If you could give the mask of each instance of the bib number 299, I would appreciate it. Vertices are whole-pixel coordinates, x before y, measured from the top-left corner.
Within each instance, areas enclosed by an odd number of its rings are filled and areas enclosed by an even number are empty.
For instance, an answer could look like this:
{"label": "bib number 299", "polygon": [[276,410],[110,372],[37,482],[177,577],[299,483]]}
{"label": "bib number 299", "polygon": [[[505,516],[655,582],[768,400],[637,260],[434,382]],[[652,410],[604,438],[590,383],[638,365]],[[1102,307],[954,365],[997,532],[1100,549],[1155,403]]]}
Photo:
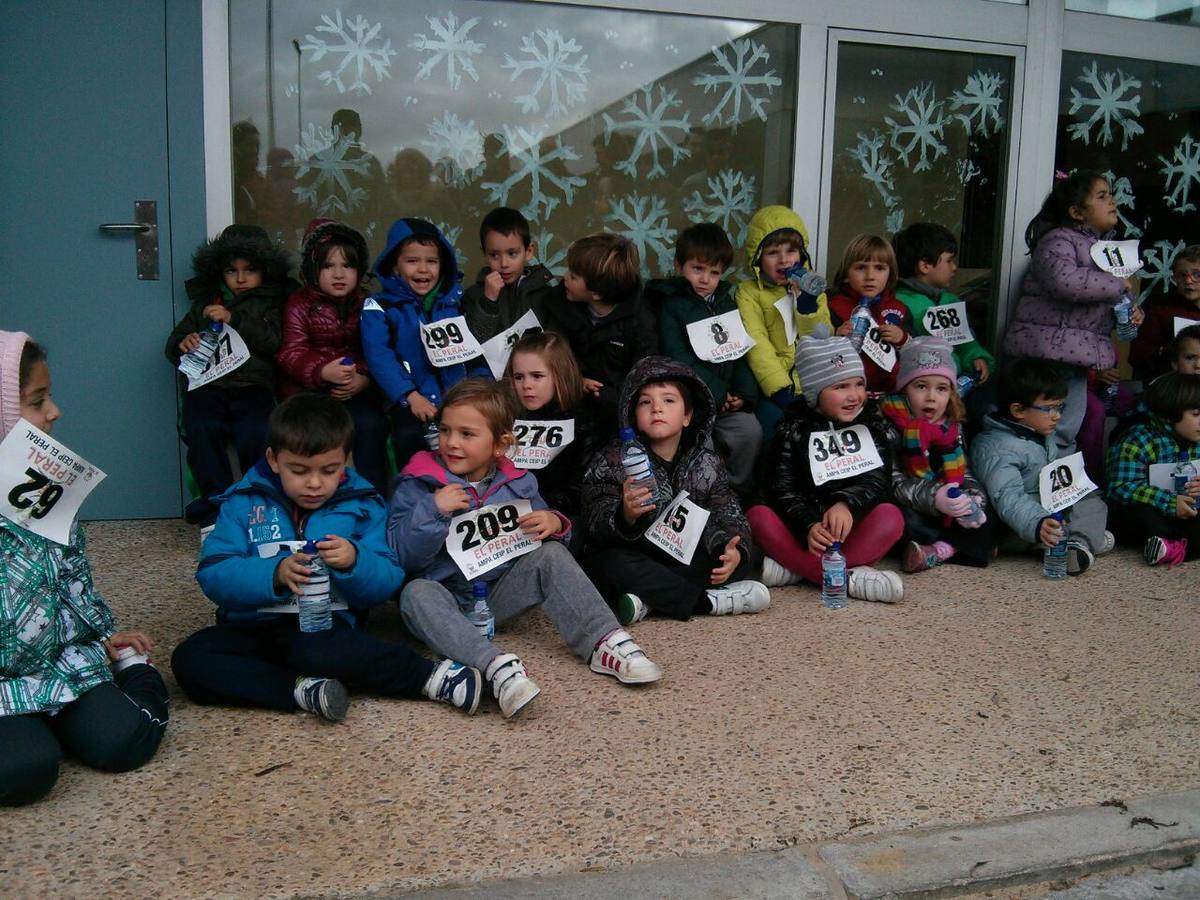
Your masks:
{"label": "bib number 299", "polygon": [[[25,474],[31,479],[15,486],[8,494],[8,501],[15,508],[29,511],[29,515],[35,519],[40,519],[48,514],[63,494],[63,487],[50,481],[48,477],[33,468],[27,468]],[[37,494],[36,499],[30,498],[29,494]]]}
{"label": "bib number 299", "polygon": [[474,549],[504,533],[511,533],[517,529],[518,511],[514,506],[503,506],[495,511],[486,511],[474,519],[469,519],[459,522],[456,528],[456,533],[464,536],[462,544],[463,549]]}
{"label": "bib number 299", "polygon": [[464,337],[462,331],[457,324],[452,323],[444,326],[436,325],[425,328],[424,341],[427,347],[432,350],[444,349],[453,344],[464,344]]}

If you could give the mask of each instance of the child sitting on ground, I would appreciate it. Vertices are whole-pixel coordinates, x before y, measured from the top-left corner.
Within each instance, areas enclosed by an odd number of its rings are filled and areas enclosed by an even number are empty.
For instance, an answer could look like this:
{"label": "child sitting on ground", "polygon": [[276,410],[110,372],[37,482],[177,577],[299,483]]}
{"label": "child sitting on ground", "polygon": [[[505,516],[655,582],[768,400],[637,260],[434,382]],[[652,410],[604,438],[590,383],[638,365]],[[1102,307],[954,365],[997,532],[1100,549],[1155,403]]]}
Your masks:
{"label": "child sitting on ground", "polygon": [[951,345],[934,337],[912,338],[900,348],[896,392],[880,402],[884,413],[893,424],[893,494],[905,517],[903,571],[915,573],[949,561],[980,567],[986,566],[995,549],[994,527],[984,511],[987,502],[982,489],[968,471],[960,428],[966,412],[955,385],[957,375]]}
{"label": "child sitting on ground", "polygon": [[[1196,502],[1200,495],[1200,376],[1171,372],[1158,377],[1148,388],[1144,399],[1149,412],[1131,423],[1113,442],[1109,455],[1109,483],[1108,492],[1113,530],[1122,543],[1142,547],[1145,561],[1151,565],[1166,564],[1169,568],[1184,561],[1200,557],[1200,518]],[[1154,486],[1150,480],[1150,466],[1157,464],[1178,465],[1192,463],[1192,478],[1171,490]]]}
{"label": "child sitting on ground", "polygon": [[202,245],[192,257],[194,275],[184,286],[192,305],[168,337],[165,352],[172,365],[178,366],[183,355],[200,347],[200,333],[217,322],[231,326],[244,341],[250,356],[244,363],[216,380],[183,394],[181,426],[187,449],[187,463],[200,495],[187,506],[185,519],[206,531],[218,514],[213,498],[234,482],[226,447],[232,443],[243,473],[256,463],[265,450],[266,420],[275,402],[275,355],[280,346],[282,313],[285,300],[299,285],[287,277],[287,256],[272,245],[265,231],[258,226],[230,225],[217,238]]}
{"label": "child sitting on ground", "polygon": [[[634,427],[648,455],[657,488],[656,496],[626,476],[621,460],[622,442],[615,441],[593,459],[584,479],[584,504],[588,544],[583,567],[604,596],[616,606],[621,624],[636,622],[651,612],[686,621],[694,613],[721,615],[759,612],[770,604],[769,590],[758,581],[746,580],[752,575],[750,530],[720,458],[706,446],[716,412],[714,399],[702,380],[682,362],[651,356],[637,365],[628,376],[622,389],[621,426]],[[704,512],[708,517],[694,544],[672,544],[674,554],[652,539],[658,528],[670,528]],[[680,492],[687,492],[686,506],[676,508],[685,516],[658,526],[660,515]],[[683,538],[691,532],[681,529],[675,532]]]}
{"label": "child sitting on ground", "polygon": [[[731,486],[743,496],[753,491],[757,463],[763,440],[762,428],[753,412],[759,397],[757,382],[745,355],[722,362],[713,362],[697,354],[714,343],[693,340],[687,326],[738,311],[730,285],[721,278],[733,260],[733,249],[724,230],[713,222],[689,226],[680,234],[675,249],[675,277],[650,281],[646,288],[646,296],[658,318],[660,344],[663,354],[688,365],[707,387],[716,403],[716,416],[712,424],[712,438],[728,471]],[[719,321],[712,326],[722,331]]]}
{"label": "child sitting on ground", "polygon": [[1147,384],[1154,378],[1168,370],[1167,350],[1175,334],[1175,319],[1200,322],[1200,244],[1193,244],[1180,251],[1173,260],[1171,289],[1166,296],[1158,295],[1144,306],[1145,319],[1139,329],[1137,337],[1130,343],[1129,360],[1135,376]]}
{"label": "child sitting on ground", "polygon": [[479,230],[481,248],[487,264],[479,273],[475,284],[465,289],[462,301],[463,311],[472,334],[482,343],[511,327],[551,289],[552,273],[544,266],[532,260],[537,249],[531,238],[529,221],[517,210],[505,207],[492,209],[483,219]]}
{"label": "child sitting on ground", "polygon": [[825,294],[814,295],[790,290],[788,272],[799,263],[810,270],[812,264],[807,249],[807,228],[798,214],[784,206],[767,206],[755,212],[747,227],[745,253],[753,277],[739,283],[736,293],[736,303],[747,332],[756,343],[746,358],[763,396],[755,411],[761,424],[766,442],[771,440],[777,423],[802,387],[793,368],[797,338],[810,334],[820,323],[833,331]]}
{"label": "child sitting on ground", "polygon": [[1079,576],[1093,564],[1094,557],[1113,548],[1113,535],[1105,530],[1107,508],[1098,491],[1086,495],[1071,507],[1062,526],[1039,501],[1039,477],[1043,468],[1061,455],[1054,435],[1066,403],[1068,385],[1058,365],[1046,360],[1026,358],[1016,360],[998,376],[999,410],[985,417],[982,431],[975,439],[970,450],[970,462],[1000,520],[1016,535],[1016,545],[1027,549],[1039,545],[1047,549],[1058,543],[1065,525],[1068,541],[1067,572]]}
{"label": "child sitting on ground", "polygon": [[767,455],[763,479],[772,487],[765,505],[753,506],[747,514],[756,543],[768,554],[763,567],[763,582],[770,586],[792,583],[802,578],[818,586],[821,582],[821,555],[835,542],[841,542],[848,569],[847,594],[857,599],[895,604],[903,599],[903,583],[898,573],[871,568],[900,538],[904,529],[904,515],[890,500],[892,464],[889,451],[889,424],[874,401],[868,401],[863,364],[847,337],[825,337],[822,329],[797,343],[796,367],[803,389],[803,402],[793,403],[781,421]]}
{"label": "child sitting on ground", "polygon": [[[168,720],[168,694],[160,674],[148,661],[155,642],[139,631],[117,631],[111,610],[93,586],[83,527],[73,522],[69,544],[64,547],[5,518],[0,518],[0,757],[0,806],[24,805],[44,797],[55,785],[64,752],[93,768],[114,772],[134,770],[148,762],[159,748]],[[22,332],[0,332],[0,441],[24,421],[49,434],[61,414],[50,393],[50,376],[44,349]]]}
{"label": "child sitting on ground", "polygon": [[[350,704],[348,690],[408,698],[429,697],[473,714],[481,688],[480,672],[449,660],[433,663],[402,645],[385,642],[358,630],[367,609],[394,599],[405,577],[384,539],[385,505],[369,483],[346,466],[354,436],[352,419],[343,404],[324,394],[301,393],[289,398],[273,411],[269,420],[267,455],[222,497],[219,520],[203,547],[196,576],[204,593],[217,607],[217,623],[190,636],[177,647],[171,660],[176,679],[187,695],[199,704],[259,707],[289,712],[300,709],[334,722],[345,718]],[[310,581],[310,556],[299,549],[306,540],[315,542],[317,555],[328,571],[333,612],[331,628],[307,633],[299,628],[297,597]]]}
{"label": "child sitting on ground", "polygon": [[403,589],[399,605],[408,630],[435,650],[466,661],[485,672],[504,717],[512,717],[534,699],[539,691],[518,656],[500,650],[463,615],[458,598],[473,598],[473,586],[447,549],[454,517],[492,504],[512,510],[514,503],[528,501],[532,509],[515,520],[515,530],[544,543],[479,575],[475,580],[489,585],[487,603],[498,627],[538,604],[578,658],[588,660],[591,671],[616,677],[622,684],[643,684],[658,681],[662,673],[621,626],[564,545],[571,523],[563,516],[545,506],[533,474],[517,469],[505,455],[513,441],[513,403],[506,384],[471,378],[450,389],[439,414],[440,440],[438,451],[418,453],[402,472],[389,506],[388,539],[412,579]]}

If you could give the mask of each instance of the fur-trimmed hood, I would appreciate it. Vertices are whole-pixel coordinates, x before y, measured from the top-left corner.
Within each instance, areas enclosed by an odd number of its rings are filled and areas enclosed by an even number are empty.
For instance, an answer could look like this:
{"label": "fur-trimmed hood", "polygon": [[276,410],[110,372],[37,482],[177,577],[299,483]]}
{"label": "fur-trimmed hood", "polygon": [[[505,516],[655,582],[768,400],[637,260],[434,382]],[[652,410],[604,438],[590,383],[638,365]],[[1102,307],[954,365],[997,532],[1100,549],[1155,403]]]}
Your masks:
{"label": "fur-trimmed hood", "polygon": [[208,240],[194,252],[192,264],[196,279],[205,291],[216,291],[223,283],[224,269],[229,262],[240,258],[245,259],[259,268],[265,285],[282,282],[287,278],[289,265],[286,253],[272,243],[266,231],[259,226],[234,224],[225,228],[218,237]]}

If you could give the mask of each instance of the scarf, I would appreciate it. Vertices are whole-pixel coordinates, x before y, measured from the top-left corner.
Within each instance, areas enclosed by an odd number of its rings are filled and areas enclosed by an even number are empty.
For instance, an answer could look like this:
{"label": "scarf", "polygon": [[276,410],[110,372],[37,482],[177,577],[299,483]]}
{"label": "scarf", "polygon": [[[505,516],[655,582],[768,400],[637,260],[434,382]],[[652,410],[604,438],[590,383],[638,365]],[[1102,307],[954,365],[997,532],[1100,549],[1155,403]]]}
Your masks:
{"label": "scarf", "polygon": [[893,394],[884,398],[880,403],[882,411],[901,431],[904,470],[910,476],[932,481],[939,479],[931,462],[933,452],[938,454],[941,482],[948,484],[962,484],[966,471],[965,457],[961,443],[958,423],[944,419],[939,424],[913,416],[903,395]]}

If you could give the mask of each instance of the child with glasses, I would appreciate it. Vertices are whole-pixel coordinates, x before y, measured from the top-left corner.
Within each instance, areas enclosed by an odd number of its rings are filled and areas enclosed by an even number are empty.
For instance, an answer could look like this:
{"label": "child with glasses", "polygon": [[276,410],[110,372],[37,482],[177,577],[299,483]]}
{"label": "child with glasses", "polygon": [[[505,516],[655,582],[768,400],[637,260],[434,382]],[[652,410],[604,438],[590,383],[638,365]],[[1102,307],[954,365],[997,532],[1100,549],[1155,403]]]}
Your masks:
{"label": "child with glasses", "polygon": [[1105,530],[1108,509],[1097,491],[1086,495],[1065,512],[1065,521],[1061,526],[1039,500],[1039,478],[1042,468],[1061,455],[1054,436],[1066,404],[1068,385],[1060,367],[1046,360],[1025,358],[1016,360],[999,378],[999,409],[985,417],[982,432],[976,437],[970,452],[971,469],[984,485],[993,510],[1015,535],[1000,546],[1051,547],[1061,538],[1061,529],[1065,527],[1068,540],[1068,574],[1080,575],[1090,567],[1096,555],[1110,551],[1115,543],[1112,534]]}
{"label": "child with glasses", "polygon": [[1176,333],[1176,320],[1181,319],[1200,323],[1200,244],[1194,244],[1185,248],[1176,256],[1172,266],[1172,284],[1166,296],[1158,295],[1145,305],[1146,318],[1130,348],[1129,359],[1136,377],[1147,383],[1172,368],[1168,350]]}

